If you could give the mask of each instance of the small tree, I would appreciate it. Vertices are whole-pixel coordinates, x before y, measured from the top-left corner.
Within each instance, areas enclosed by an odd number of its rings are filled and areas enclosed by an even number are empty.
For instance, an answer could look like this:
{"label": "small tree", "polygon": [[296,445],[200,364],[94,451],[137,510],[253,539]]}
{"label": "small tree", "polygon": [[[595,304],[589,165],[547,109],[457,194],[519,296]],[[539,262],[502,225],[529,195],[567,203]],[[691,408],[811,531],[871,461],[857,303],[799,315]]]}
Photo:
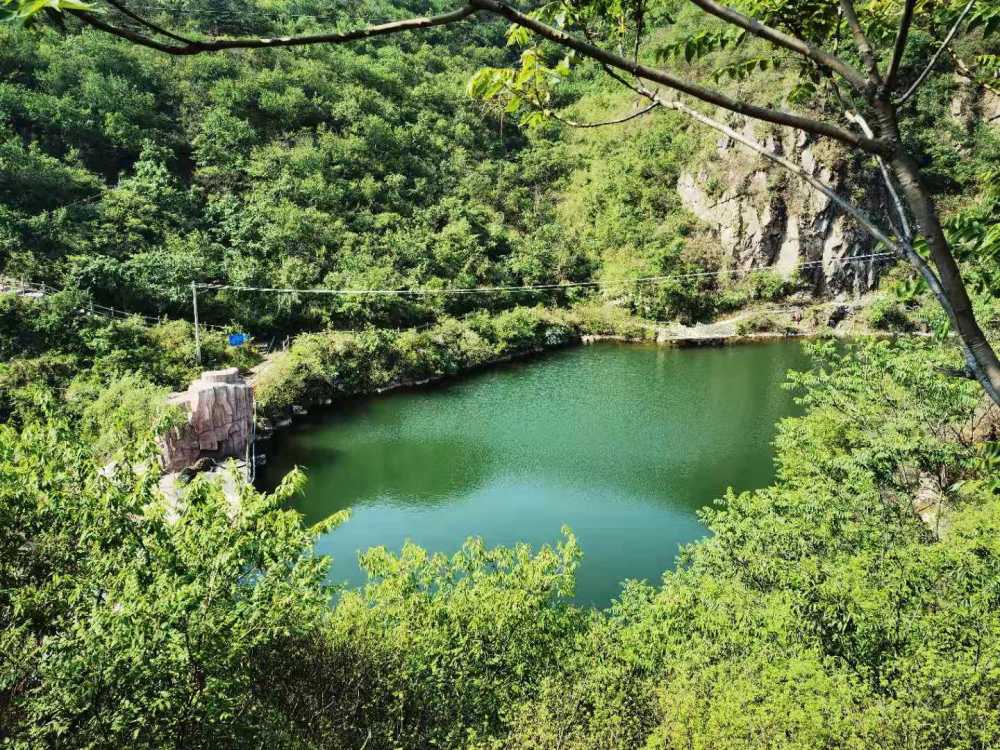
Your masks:
{"label": "small tree", "polygon": [[[650,104],[639,112],[611,122],[620,122],[661,107],[675,109],[752,149],[827,195],[877,240],[916,268],[946,313],[959,340],[970,372],[994,401],[1000,404],[1000,361],[976,319],[967,289],[915,156],[906,144],[906,105],[926,79],[964,23],[992,35],[1000,26],[1000,4],[970,0],[959,7],[951,0],[797,0],[738,0],[738,8],[710,0],[687,0],[724,24],[720,32],[694,32],[673,48],[656,50],[659,62],[681,58],[686,62],[752,36],[791,56],[797,67],[796,100],[811,100],[812,111],[841,113],[835,119],[760,105],[646,62],[651,19],[670,20],[666,0],[559,0],[516,4],[499,0],[471,0],[451,11],[434,16],[411,18],[345,32],[283,37],[195,38],[178,34],[140,16],[117,0],[106,1],[142,32],[101,18],[76,0],[0,0],[7,16],[29,22],[43,7],[54,17],[64,11],[90,27],[174,56],[225,50],[343,43],[464,22],[480,14],[505,19],[513,25],[508,40],[526,48],[516,69],[483,71],[472,80],[472,93],[491,99],[506,92],[515,108],[524,102],[540,107],[534,117],[545,117],[546,88],[554,75],[567,75],[576,57],[595,60],[611,78],[646,98]],[[876,161],[897,207],[899,230],[882,229],[858,208],[791,161],[680,99],[666,96],[663,90],[757,120],[831,139]],[[941,40],[930,60],[906,62],[911,33],[916,29]],[[545,40],[572,53],[550,68],[536,45]],[[766,66],[769,57],[742,62],[718,73],[741,76]],[[925,246],[929,261],[917,251]]]}

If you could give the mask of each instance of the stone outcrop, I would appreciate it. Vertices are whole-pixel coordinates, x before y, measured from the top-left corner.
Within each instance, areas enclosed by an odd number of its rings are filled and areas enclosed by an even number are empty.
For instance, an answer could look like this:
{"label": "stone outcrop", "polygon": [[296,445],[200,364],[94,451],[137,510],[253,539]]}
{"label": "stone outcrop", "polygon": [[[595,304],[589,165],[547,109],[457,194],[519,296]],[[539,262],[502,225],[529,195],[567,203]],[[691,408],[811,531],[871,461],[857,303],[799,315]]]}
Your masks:
{"label": "stone outcrop", "polygon": [[967,131],[971,131],[979,122],[1000,129],[1000,94],[995,86],[988,87],[978,84],[962,72],[956,72],[953,76],[953,90],[949,105],[949,114],[956,124]]}
{"label": "stone outcrop", "polygon": [[[679,175],[677,189],[684,206],[708,226],[721,247],[724,267],[741,272],[769,268],[787,279],[797,272],[818,294],[864,293],[873,287],[886,262],[844,262],[848,256],[870,255],[875,244],[825,196],[783,170],[725,137],[718,141],[712,156]],[[759,135],[748,120],[743,130],[775,151],[803,165],[808,172],[846,196],[862,194],[861,206],[874,216],[884,217],[886,207],[879,184],[845,179],[850,172],[847,156],[826,144],[820,146],[801,133]]]}
{"label": "stone outcrop", "polygon": [[170,404],[179,405],[187,411],[188,418],[186,423],[162,436],[160,440],[162,462],[165,471],[174,472],[192,466],[201,459],[244,458],[253,432],[254,406],[252,389],[235,368],[216,371],[207,371],[184,392],[172,394],[169,399]]}

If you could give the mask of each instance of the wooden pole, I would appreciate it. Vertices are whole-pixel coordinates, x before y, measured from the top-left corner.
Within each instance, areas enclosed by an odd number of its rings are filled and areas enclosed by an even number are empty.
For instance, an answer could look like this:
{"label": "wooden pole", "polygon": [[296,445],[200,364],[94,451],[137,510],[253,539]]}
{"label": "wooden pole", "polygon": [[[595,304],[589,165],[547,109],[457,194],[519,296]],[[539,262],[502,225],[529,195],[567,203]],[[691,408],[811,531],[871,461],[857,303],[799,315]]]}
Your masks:
{"label": "wooden pole", "polygon": [[193,280],[191,284],[194,323],[194,334],[197,360],[199,365],[202,363],[199,330],[199,323],[196,285]]}

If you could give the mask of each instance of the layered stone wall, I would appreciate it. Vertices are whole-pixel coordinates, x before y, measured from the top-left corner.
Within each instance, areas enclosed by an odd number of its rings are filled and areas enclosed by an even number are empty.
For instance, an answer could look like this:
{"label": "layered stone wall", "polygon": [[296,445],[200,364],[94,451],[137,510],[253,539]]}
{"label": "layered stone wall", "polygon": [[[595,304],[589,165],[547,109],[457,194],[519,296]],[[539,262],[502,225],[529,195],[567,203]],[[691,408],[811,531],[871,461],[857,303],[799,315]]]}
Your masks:
{"label": "layered stone wall", "polygon": [[186,423],[162,436],[160,440],[162,464],[166,472],[175,472],[191,466],[203,458],[219,459],[245,457],[253,432],[254,409],[253,390],[235,368],[204,372],[185,392],[172,394],[169,399],[170,404],[179,405],[187,411],[188,419]]}

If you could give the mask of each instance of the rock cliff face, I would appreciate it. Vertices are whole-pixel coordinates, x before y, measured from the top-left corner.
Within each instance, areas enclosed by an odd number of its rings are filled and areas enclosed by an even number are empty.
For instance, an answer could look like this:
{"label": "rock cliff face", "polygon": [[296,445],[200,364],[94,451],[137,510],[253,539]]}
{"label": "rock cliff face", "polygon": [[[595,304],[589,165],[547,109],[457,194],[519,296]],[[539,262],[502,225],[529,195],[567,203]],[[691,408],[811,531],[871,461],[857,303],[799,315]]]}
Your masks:
{"label": "rock cliff face", "polygon": [[[845,262],[846,257],[872,254],[874,244],[828,198],[788,173],[725,137],[718,141],[711,159],[702,159],[693,169],[681,173],[677,186],[683,205],[706,224],[720,243],[724,266],[741,272],[768,267],[787,279],[796,273],[810,282],[817,294],[864,293],[872,288],[887,262]],[[846,196],[862,194],[861,207],[881,219],[885,214],[881,189],[877,183],[859,183],[856,175],[848,182],[848,160],[836,150],[810,142],[802,132],[761,137],[748,122],[745,131],[779,153],[803,165],[807,171]]]}
{"label": "rock cliff face", "polygon": [[166,472],[175,472],[190,466],[202,458],[244,457],[252,433],[254,412],[252,388],[243,380],[236,367],[224,370],[207,371],[184,392],[171,395],[169,401],[186,409],[188,413],[187,423],[169,432],[160,439],[162,462]]}

